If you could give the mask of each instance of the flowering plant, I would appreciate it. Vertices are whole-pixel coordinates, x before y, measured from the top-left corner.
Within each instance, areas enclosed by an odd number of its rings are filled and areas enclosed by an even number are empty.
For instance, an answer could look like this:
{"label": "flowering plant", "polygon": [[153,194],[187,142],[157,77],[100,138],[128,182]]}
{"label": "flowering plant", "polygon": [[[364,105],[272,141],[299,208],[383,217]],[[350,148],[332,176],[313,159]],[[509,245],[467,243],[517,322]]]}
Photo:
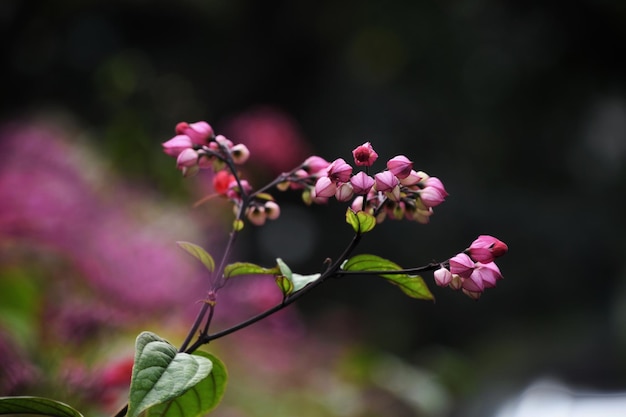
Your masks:
{"label": "flowering plant", "polygon": [[[209,277],[207,290],[196,317],[186,337],[178,348],[154,333],[144,332],[137,337],[128,404],[117,413],[116,417],[147,415],[186,417],[207,414],[219,404],[226,388],[227,374],[225,365],[214,355],[201,351],[200,347],[256,323],[287,307],[330,279],[358,275],[376,275],[399,287],[409,297],[424,300],[435,299],[420,273],[432,271],[436,285],[460,291],[477,300],[487,288],[494,287],[502,275],[494,260],[508,251],[507,245],[493,236],[481,235],[464,250],[444,261],[404,268],[391,261],[373,254],[353,254],[365,235],[387,219],[428,223],[435,207],[441,204],[448,195],[441,180],[414,169],[412,160],[402,154],[387,160],[385,169],[375,173],[371,172],[379,156],[369,141],[356,147],[352,153],[355,168],[344,159],[338,158],[330,162],[320,156],[311,156],[290,171],[282,173],[263,187],[254,189],[238,169],[251,157],[248,148],[242,144],[235,144],[222,135],[217,135],[207,122],[183,123],[176,125],[176,135],[163,143],[163,151],[176,159],[176,164],[185,176],[193,176],[203,169],[212,171],[213,196],[220,196],[232,204],[234,215],[232,227],[225,249],[218,262],[200,246],[189,242],[177,242],[181,248],[199,260],[207,269]],[[280,207],[270,190],[299,192],[305,205],[325,204],[332,198],[348,204],[344,218],[354,233],[345,248],[335,257],[326,259],[318,272],[307,274],[296,273],[279,257],[272,265],[263,266],[248,262],[231,262],[237,236],[247,223],[257,227],[280,217]],[[217,311],[220,291],[228,281],[241,276],[262,276],[273,276],[281,297],[280,302],[228,328],[212,332],[213,317]],[[35,397],[2,397],[0,401],[0,414],[28,413],[67,417],[80,417],[80,413],[68,405],[50,399]]]}

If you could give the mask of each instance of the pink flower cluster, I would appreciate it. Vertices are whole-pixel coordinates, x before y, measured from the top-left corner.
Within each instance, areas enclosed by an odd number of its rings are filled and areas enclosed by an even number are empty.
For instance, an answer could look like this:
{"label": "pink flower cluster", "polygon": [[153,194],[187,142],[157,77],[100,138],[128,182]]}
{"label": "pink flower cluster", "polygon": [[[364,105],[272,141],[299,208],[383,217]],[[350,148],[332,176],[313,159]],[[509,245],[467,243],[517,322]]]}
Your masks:
{"label": "pink flower cluster", "polygon": [[503,242],[494,237],[487,235],[480,235],[464,252],[460,253],[448,260],[447,265],[442,265],[441,268],[434,272],[434,279],[438,286],[448,286],[453,289],[457,290],[461,289],[464,293],[474,299],[478,299],[485,289],[495,287],[498,280],[502,279],[501,273],[498,267],[494,262],[495,258],[502,256],[508,251],[507,245]]}
{"label": "pink flower cluster", "polygon": [[376,216],[379,223],[387,216],[394,219],[408,218],[426,224],[433,212],[433,208],[443,202],[448,194],[439,178],[429,176],[422,171],[414,171],[413,162],[403,155],[396,156],[387,161],[386,169],[372,176],[368,175],[368,170],[379,157],[370,143],[366,142],[353,150],[354,165],[365,167],[366,170],[353,174],[353,168],[342,158],[337,159],[321,170],[312,192],[313,201],[323,202],[334,196],[338,201],[348,201],[353,199],[351,207],[354,211],[366,211]]}
{"label": "pink flower cluster", "polygon": [[[213,128],[205,120],[189,124],[185,122],[177,123],[175,136],[162,144],[165,154],[177,158],[177,168],[181,170],[184,176],[191,176],[197,174],[200,169],[212,169],[214,173],[213,180],[213,185],[217,194],[224,196],[235,203],[235,211],[237,215],[243,201],[243,196],[249,194],[252,188],[246,180],[237,178],[229,171],[234,168],[228,162],[238,165],[244,164],[249,158],[250,152],[244,144],[235,144],[222,135],[215,135]],[[265,223],[266,219],[276,219],[280,214],[280,208],[268,195],[264,195],[265,198],[257,198],[249,202],[245,215],[252,224],[261,225]]]}

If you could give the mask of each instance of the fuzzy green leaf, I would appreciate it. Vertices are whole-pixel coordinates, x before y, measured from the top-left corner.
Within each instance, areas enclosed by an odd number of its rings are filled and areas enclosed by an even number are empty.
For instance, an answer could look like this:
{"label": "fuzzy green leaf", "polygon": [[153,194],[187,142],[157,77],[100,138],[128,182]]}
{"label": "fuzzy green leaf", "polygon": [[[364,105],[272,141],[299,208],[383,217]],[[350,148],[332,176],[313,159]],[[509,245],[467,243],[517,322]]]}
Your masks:
{"label": "fuzzy green leaf", "polygon": [[20,414],[41,415],[57,417],[83,417],[82,414],[70,406],[61,402],[47,398],[28,396],[17,396],[15,397],[0,397],[0,415],[7,414]]}
{"label": "fuzzy green leaf", "polygon": [[178,352],[176,348],[160,337],[150,332],[143,332],[136,339],[135,359],[132,374],[129,399],[128,417],[136,417],[145,410],[156,405],[175,399],[200,382],[210,374],[213,366],[211,360],[205,357]]}
{"label": "fuzzy green leaf", "polygon": [[148,409],[145,417],[199,417],[207,414],[215,408],[220,402],[226,389],[227,379],[227,372],[223,363],[214,356],[208,353],[200,351],[196,351],[193,355],[203,357],[211,361],[213,365],[211,373],[194,386],[178,397],[171,400],[154,406]]}
{"label": "fuzzy green leaf", "polygon": [[265,268],[258,265],[252,263],[242,262],[237,262],[227,265],[224,269],[224,277],[228,278],[241,275],[274,275],[280,271],[278,267],[270,268]]}
{"label": "fuzzy green leaf", "polygon": [[373,215],[363,211],[354,212],[351,208],[348,208],[346,212],[346,222],[352,226],[354,231],[361,234],[366,233],[370,231],[375,227],[376,223],[376,219]]}
{"label": "fuzzy green leaf", "polygon": [[201,247],[195,244],[187,242],[180,241],[175,243],[179,244],[177,245],[193,256],[202,262],[209,271],[213,272],[215,268],[215,263],[212,257]]}
{"label": "fuzzy green leaf", "polygon": [[373,255],[363,254],[354,256],[348,260],[342,265],[342,269],[346,271],[361,271],[365,272],[372,271],[381,271],[379,275],[386,279],[393,284],[397,285],[404,293],[413,298],[427,300],[434,300],[434,297],[425,283],[421,276],[416,275],[398,274],[384,274],[383,271],[395,271],[403,269],[396,264],[386,259]]}

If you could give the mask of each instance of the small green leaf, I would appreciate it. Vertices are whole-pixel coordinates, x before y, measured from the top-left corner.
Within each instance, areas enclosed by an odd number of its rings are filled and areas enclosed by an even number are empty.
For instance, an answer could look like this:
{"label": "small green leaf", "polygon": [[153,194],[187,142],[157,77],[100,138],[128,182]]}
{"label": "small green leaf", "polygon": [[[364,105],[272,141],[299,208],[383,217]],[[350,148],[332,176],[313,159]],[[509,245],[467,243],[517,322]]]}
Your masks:
{"label": "small green leaf", "polygon": [[187,242],[180,241],[175,243],[179,244],[177,245],[193,256],[202,262],[209,271],[213,272],[215,268],[215,263],[212,257],[201,247],[195,244]]}
{"label": "small green leaf", "polygon": [[279,267],[269,268],[265,268],[258,265],[252,263],[242,262],[237,262],[227,265],[224,269],[224,277],[228,278],[241,275],[273,275],[279,272]]}
{"label": "small green leaf", "polygon": [[[421,276],[416,275],[398,274],[388,274],[380,273],[379,275],[386,279],[393,284],[397,285],[404,293],[413,298],[427,300],[434,300],[434,297],[425,283]],[[342,269],[346,271],[361,271],[365,272],[372,271],[395,271],[403,269],[396,264],[386,259],[373,255],[363,254],[354,256],[342,265]]]}
{"label": "small green leaf", "polygon": [[239,219],[235,219],[233,222],[233,229],[235,232],[239,232],[240,231],[244,228],[244,224],[243,220]]}
{"label": "small green leaf", "polygon": [[295,292],[300,290],[309,284],[319,279],[321,275],[320,273],[313,274],[309,275],[302,275],[294,273],[292,274],[293,290]]}
{"label": "small green leaf", "polygon": [[137,337],[134,363],[131,380],[128,417],[136,417],[148,408],[168,401],[178,397],[207,377],[211,372],[213,366],[211,361],[204,357],[178,352],[176,348],[160,337],[150,332],[143,332]]}
{"label": "small green leaf", "polygon": [[276,274],[276,283],[280,289],[283,294],[283,296],[287,296],[293,292],[294,290],[294,285],[292,281],[285,276],[283,275],[278,274],[277,276]]}
{"label": "small green leaf", "polygon": [[348,208],[346,212],[346,222],[352,226],[354,231],[361,234],[366,233],[370,231],[375,227],[376,223],[376,219],[373,215],[363,211],[354,212],[351,208]]}
{"label": "small green leaf", "polygon": [[83,417],[82,414],[70,406],[61,402],[47,398],[28,396],[18,396],[14,397],[0,397],[0,414],[22,414],[41,415],[57,417]]}
{"label": "small green leaf", "polygon": [[211,361],[213,365],[211,373],[194,386],[178,397],[171,400],[154,406],[148,409],[145,417],[199,417],[207,414],[215,408],[220,402],[224,394],[227,383],[227,372],[223,363],[214,356],[208,353],[200,351],[196,351],[193,355],[203,357]]}

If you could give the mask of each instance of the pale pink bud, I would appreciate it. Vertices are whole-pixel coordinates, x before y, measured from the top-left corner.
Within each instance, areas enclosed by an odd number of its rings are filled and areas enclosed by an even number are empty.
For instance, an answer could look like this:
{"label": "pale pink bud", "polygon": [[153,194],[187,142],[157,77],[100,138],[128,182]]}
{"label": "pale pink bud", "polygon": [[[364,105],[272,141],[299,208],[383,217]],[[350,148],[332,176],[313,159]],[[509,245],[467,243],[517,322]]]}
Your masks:
{"label": "pale pink bud", "polygon": [[177,158],[177,166],[179,169],[185,167],[197,166],[198,164],[199,155],[198,152],[191,148],[187,148],[180,153]]}
{"label": "pale pink bud", "polygon": [[362,171],[351,177],[350,182],[352,185],[355,194],[367,194],[371,189],[375,182],[373,178]]}
{"label": "pale pink bud", "polygon": [[[315,188],[316,187],[312,187],[311,186],[309,196],[310,194],[310,201],[317,204],[326,204],[328,201],[329,197],[325,197],[317,195]],[[304,191],[303,193],[303,198],[306,193]],[[306,203],[307,199],[305,199]]]}
{"label": "pale pink bud", "polygon": [[432,208],[422,209],[421,208],[417,208],[414,212],[412,216],[413,220],[417,221],[419,223],[424,224],[428,224],[430,220],[430,217],[433,213]]}
{"label": "pale pink bud", "polygon": [[268,219],[273,220],[277,219],[280,215],[280,208],[278,204],[273,201],[267,201],[264,206],[266,215]]}
{"label": "pale pink bud", "polygon": [[374,150],[370,142],[366,142],[353,150],[353,155],[356,166],[364,166],[371,167],[378,157],[378,154]]}
{"label": "pale pink bud", "polygon": [[494,237],[487,235],[481,235],[474,241],[466,251],[474,261],[484,263],[490,263],[497,257],[504,255],[509,250],[505,243]]}
{"label": "pale pink bud", "polygon": [[344,159],[338,157],[328,168],[328,176],[334,183],[339,182],[348,182],[350,179],[352,171],[352,166],[346,163]]}
{"label": "pale pink bud", "polygon": [[478,291],[470,291],[464,288],[462,289],[463,293],[469,297],[475,300],[478,300],[482,294],[482,292]]}
{"label": "pale pink bud", "polygon": [[214,137],[214,132],[212,128],[208,123],[203,121],[193,123],[189,124],[185,122],[181,122],[177,124],[176,129],[176,133],[180,135],[184,135],[188,136],[193,143],[198,144],[207,144],[210,139]]}
{"label": "pale pink bud", "polygon": [[364,197],[362,196],[357,196],[353,201],[351,205],[351,208],[353,212],[356,212],[363,211],[363,201]]}
{"label": "pale pink bud", "polygon": [[255,206],[247,208],[246,216],[251,223],[257,226],[261,226],[265,223],[267,216],[265,212],[265,208],[262,206]]}
{"label": "pale pink bud", "polygon": [[177,157],[180,153],[186,149],[192,148],[193,144],[191,140],[188,136],[184,135],[177,135],[162,144],[165,153],[170,156]]}
{"label": "pale pink bud", "polygon": [[399,183],[398,179],[390,170],[386,170],[375,175],[375,182],[377,191],[383,192],[392,191],[394,187],[396,187]]}
{"label": "pale pink bud", "polygon": [[401,193],[400,187],[398,183],[397,185],[390,190],[385,192],[386,197],[393,201],[400,201]]}
{"label": "pale pink bud", "polygon": [[322,158],[318,156],[311,156],[305,160],[302,166],[309,174],[315,174],[321,171],[326,169],[331,163]]}
{"label": "pale pink bud", "polygon": [[404,186],[410,186],[415,185],[423,179],[415,170],[411,170],[408,176],[404,178],[400,179],[400,184]]}
{"label": "pale pink bud", "polygon": [[233,142],[228,139],[224,136],[222,135],[218,135],[215,137],[215,141],[220,145],[228,149],[232,148],[233,146]]}
{"label": "pale pink bud", "polygon": [[350,182],[345,182],[347,183],[341,183],[341,184],[337,186],[337,189],[335,193],[335,196],[338,201],[344,202],[349,200],[353,197],[354,193],[353,188]]}
{"label": "pale pink bud", "polygon": [[243,144],[237,144],[231,148],[231,152],[232,158],[234,163],[239,165],[243,164],[249,159],[250,153],[247,147]]}
{"label": "pale pink bud", "polygon": [[314,189],[315,193],[315,197],[322,197],[326,198],[334,196],[337,189],[337,185],[328,177],[320,177],[317,181]]}
{"label": "pale pink bud", "polygon": [[451,272],[447,269],[443,267],[441,267],[441,268],[435,271],[434,272],[434,277],[436,284],[443,287],[447,286],[452,282],[453,276]]}
{"label": "pale pink bud", "polygon": [[394,157],[387,162],[387,167],[394,175],[400,179],[405,178],[410,175],[412,170],[413,164],[405,155],[399,155]]}
{"label": "pale pink bud", "polygon": [[454,274],[457,274],[464,278],[469,278],[475,267],[475,263],[467,254],[461,253],[455,256],[449,260],[450,272]]}
{"label": "pale pink bud", "polygon": [[434,207],[442,203],[445,199],[445,195],[438,189],[434,187],[426,187],[419,191],[419,196],[422,203],[427,207]]}
{"label": "pale pink bud", "polygon": [[452,274],[452,279],[449,285],[453,290],[458,290],[462,288],[463,280],[458,274]]}

